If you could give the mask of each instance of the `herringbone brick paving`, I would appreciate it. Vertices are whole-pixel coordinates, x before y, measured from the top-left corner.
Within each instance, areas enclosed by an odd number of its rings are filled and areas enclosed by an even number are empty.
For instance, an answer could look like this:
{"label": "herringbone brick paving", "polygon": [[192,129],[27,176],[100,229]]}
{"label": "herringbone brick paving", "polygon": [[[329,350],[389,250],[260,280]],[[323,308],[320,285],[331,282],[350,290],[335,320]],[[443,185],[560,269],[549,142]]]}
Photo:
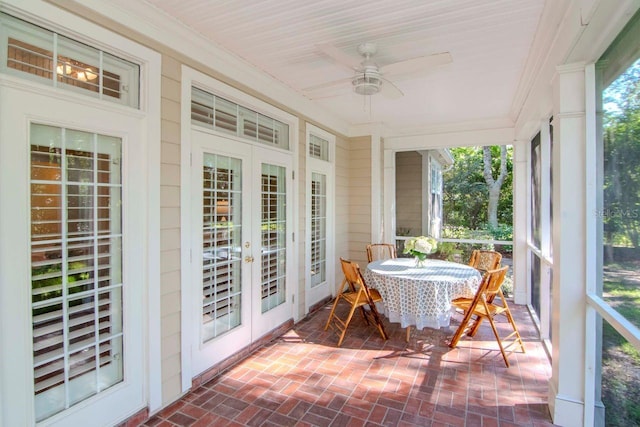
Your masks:
{"label": "herringbone brick paving", "polygon": [[453,334],[461,316],[453,315],[451,328],[427,329],[412,332],[410,343],[405,343],[405,330],[385,320],[385,327],[391,338],[384,342],[374,327],[366,325],[361,317],[354,318],[342,346],[336,348],[337,336],[332,330],[323,331],[331,305],[326,305],[282,335],[247,358],[148,419],[142,426],[301,426],[526,426],[539,427],[552,425],[547,405],[548,383],[551,371],[549,362],[525,306],[511,306],[526,346],[527,353],[512,353],[510,357],[511,367],[506,369],[488,324],[483,324],[474,340],[463,338],[457,349],[449,349],[446,339]]}

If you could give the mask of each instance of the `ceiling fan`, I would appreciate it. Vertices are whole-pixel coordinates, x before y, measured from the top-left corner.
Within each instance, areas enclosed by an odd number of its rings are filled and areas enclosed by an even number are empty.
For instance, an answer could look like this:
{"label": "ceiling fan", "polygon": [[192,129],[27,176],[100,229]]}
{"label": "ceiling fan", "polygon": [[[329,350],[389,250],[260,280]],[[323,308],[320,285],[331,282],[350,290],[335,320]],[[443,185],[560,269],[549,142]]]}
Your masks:
{"label": "ceiling fan", "polygon": [[315,99],[341,95],[335,89],[348,88],[349,83],[356,94],[367,96],[379,93],[388,98],[395,99],[402,97],[403,93],[390,79],[398,81],[427,73],[434,67],[452,62],[451,56],[449,52],[440,53],[414,58],[380,66],[373,59],[377,51],[377,45],[373,43],[363,43],[358,46],[357,50],[362,59],[352,57],[334,46],[327,44],[322,44],[317,46],[319,50],[339,64],[347,67],[354,71],[354,76],[325,83],[303,89],[304,93],[311,99]]}

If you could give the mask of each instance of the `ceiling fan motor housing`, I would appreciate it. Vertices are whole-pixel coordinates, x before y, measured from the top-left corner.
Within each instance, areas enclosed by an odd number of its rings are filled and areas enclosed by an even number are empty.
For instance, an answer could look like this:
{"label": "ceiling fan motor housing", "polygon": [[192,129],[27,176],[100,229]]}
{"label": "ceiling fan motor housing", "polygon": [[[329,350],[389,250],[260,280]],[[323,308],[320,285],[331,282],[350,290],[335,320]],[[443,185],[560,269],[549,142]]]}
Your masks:
{"label": "ceiling fan motor housing", "polygon": [[353,78],[352,83],[354,90],[357,94],[364,95],[372,95],[378,93],[380,90],[383,82],[380,73],[375,69],[365,69],[364,71],[358,74]]}

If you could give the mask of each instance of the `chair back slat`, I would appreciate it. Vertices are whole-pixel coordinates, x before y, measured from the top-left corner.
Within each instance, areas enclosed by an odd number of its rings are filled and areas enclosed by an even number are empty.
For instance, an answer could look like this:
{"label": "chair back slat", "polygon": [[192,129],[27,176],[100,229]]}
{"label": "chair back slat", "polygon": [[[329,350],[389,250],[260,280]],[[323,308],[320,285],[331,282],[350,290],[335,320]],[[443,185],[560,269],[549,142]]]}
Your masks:
{"label": "chair back slat", "polygon": [[352,261],[340,258],[342,270],[346,280],[354,291],[358,289],[362,285],[363,281],[361,278],[361,276],[358,264]]}
{"label": "chair back slat", "polygon": [[392,259],[397,258],[397,250],[395,245],[387,243],[373,243],[367,245],[366,249],[368,262],[376,261],[377,260]]}
{"label": "chair back slat", "polygon": [[488,301],[492,301],[495,296],[500,290],[506,276],[509,266],[505,266],[499,269],[491,270],[484,274],[487,276],[487,284],[485,290],[484,289],[485,296]]}
{"label": "chair back slat", "polygon": [[500,266],[502,255],[498,252],[490,250],[474,250],[470,258],[469,265],[479,270],[484,273],[486,271],[498,269]]}

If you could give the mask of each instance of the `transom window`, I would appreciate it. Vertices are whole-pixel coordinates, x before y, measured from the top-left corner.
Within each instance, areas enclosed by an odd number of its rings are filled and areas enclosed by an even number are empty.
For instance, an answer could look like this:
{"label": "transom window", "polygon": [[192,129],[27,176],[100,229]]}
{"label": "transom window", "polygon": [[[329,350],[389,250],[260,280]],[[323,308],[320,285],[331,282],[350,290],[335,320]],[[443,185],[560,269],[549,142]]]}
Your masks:
{"label": "transom window", "polygon": [[200,89],[192,87],[191,108],[191,115],[192,123],[202,126],[227,134],[231,134],[244,139],[287,150],[289,149],[289,126],[280,121]]}
{"label": "transom window", "polygon": [[308,146],[309,148],[309,156],[316,159],[327,161],[329,161],[329,141],[310,133]]}
{"label": "transom window", "polygon": [[0,29],[2,60],[0,67],[1,72],[40,82],[47,82],[53,86],[133,107],[139,109],[139,65],[133,63],[59,34],[5,14],[0,13]]}

